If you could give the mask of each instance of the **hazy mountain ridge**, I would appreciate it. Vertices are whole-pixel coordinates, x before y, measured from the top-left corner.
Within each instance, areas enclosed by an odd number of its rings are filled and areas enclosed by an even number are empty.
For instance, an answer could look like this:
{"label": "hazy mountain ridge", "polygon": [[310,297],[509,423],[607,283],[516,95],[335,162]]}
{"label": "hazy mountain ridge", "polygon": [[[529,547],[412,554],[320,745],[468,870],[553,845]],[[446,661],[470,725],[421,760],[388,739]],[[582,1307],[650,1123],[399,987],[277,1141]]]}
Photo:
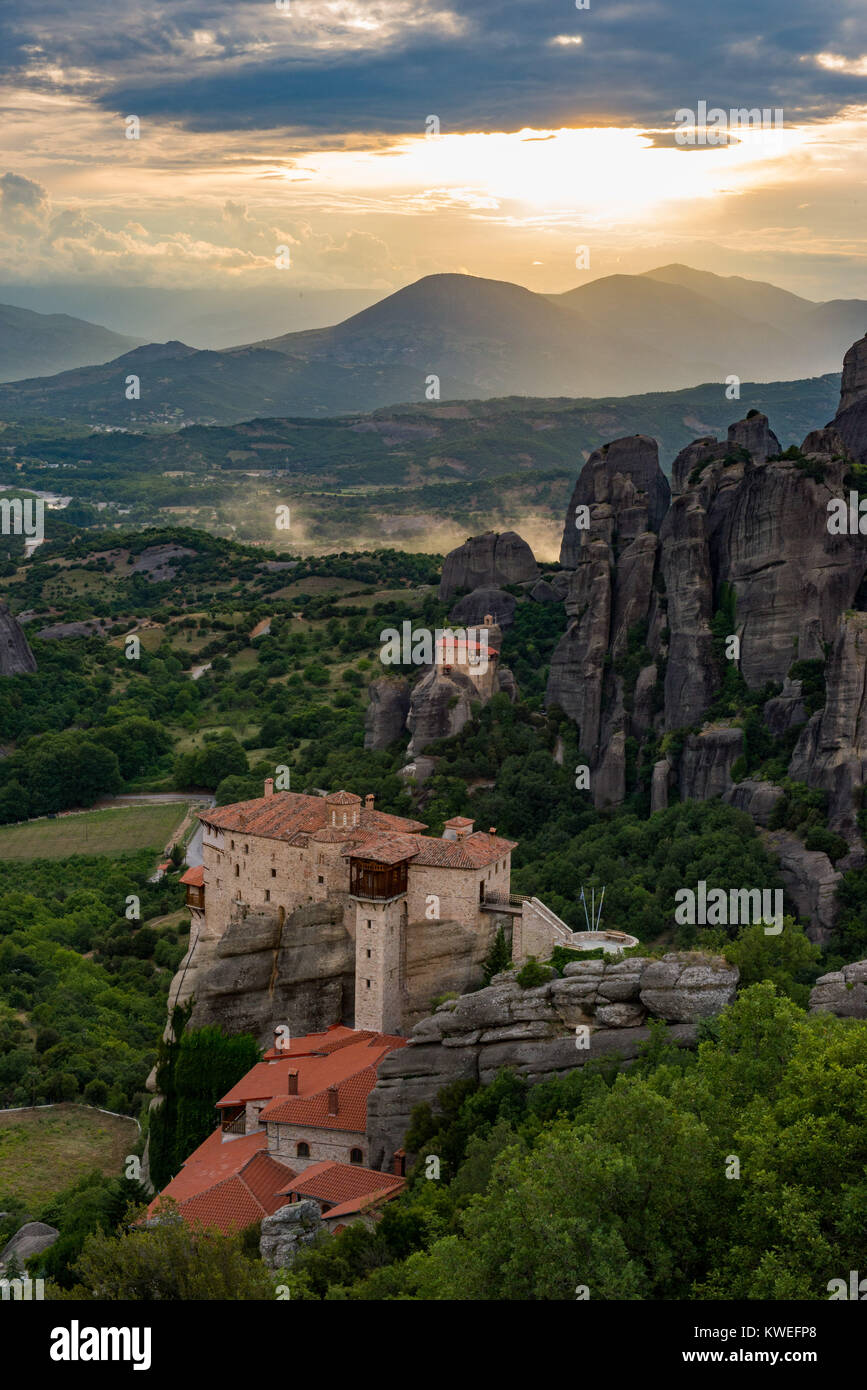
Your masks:
{"label": "hazy mountain ridge", "polygon": [[[0,386],[0,412],[13,418],[64,416],[132,427],[162,423],[234,423],[253,416],[317,416],[368,412],[403,402],[421,402],[434,375],[443,401],[507,396],[613,397],[684,389],[735,374],[744,381],[783,381],[835,372],[852,335],[853,320],[867,320],[867,304],[855,300],[816,304],[770,285],[673,266],[639,276],[607,276],[558,296],[545,296],[510,283],[452,274],[428,276],[331,327],[292,333],[223,351],[198,351],[180,343],[154,344],[100,366]],[[140,375],[140,400],[126,400],[126,377]],[[167,357],[173,361],[169,373],[151,369]]]}
{"label": "hazy mountain ridge", "polygon": [[0,381],[53,374],[75,367],[87,367],[107,362],[139,343],[143,339],[125,336],[94,323],[64,314],[44,314],[7,304],[0,304]]}

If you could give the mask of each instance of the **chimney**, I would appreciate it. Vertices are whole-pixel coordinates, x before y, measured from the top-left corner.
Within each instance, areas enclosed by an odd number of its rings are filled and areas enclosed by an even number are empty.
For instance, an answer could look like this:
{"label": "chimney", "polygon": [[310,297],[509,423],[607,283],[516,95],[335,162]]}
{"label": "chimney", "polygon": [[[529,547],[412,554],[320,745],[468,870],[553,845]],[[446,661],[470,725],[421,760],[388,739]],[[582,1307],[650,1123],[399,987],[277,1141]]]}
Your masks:
{"label": "chimney", "polygon": [[298,1094],[298,1080],[299,1074],[297,1070],[292,1070],[287,1073],[287,1094],[294,1096]]}
{"label": "chimney", "polygon": [[328,1107],[327,1114],[335,1117],[338,1113],[338,1088],[335,1084],[328,1088]]}
{"label": "chimney", "polygon": [[394,1152],[392,1163],[392,1172],[394,1176],[401,1177],[405,1177],[406,1165],[406,1154],[404,1149],[400,1149]]}
{"label": "chimney", "polygon": [[488,833],[491,835],[496,835],[496,826],[491,826]]}
{"label": "chimney", "polygon": [[264,796],[267,797],[273,796],[274,792],[274,781],[273,777],[269,777],[264,780]]}
{"label": "chimney", "polygon": [[374,807],[374,801],[375,799],[374,794],[367,794],[365,797],[365,809],[368,811],[373,811]]}

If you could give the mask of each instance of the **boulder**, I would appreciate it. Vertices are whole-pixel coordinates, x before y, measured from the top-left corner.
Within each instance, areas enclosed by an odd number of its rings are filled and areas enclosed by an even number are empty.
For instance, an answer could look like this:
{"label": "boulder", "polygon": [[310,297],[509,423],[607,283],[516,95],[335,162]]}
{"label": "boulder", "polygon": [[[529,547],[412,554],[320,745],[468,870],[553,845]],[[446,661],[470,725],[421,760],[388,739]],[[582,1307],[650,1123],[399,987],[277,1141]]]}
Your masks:
{"label": "boulder", "polygon": [[841,971],[830,972],[818,978],[810,994],[809,1011],[813,1013],[826,1012],[842,1017],[867,1019],[867,961],[860,961],[844,966]]}
{"label": "boulder", "polygon": [[303,1199],[280,1208],[277,1212],[263,1218],[260,1230],[260,1254],[263,1261],[272,1270],[290,1267],[299,1249],[311,1245],[324,1227],[318,1203],[309,1199]]}
{"label": "boulder", "polygon": [[59,1237],[60,1233],[58,1229],[42,1221],[31,1221],[22,1225],[0,1252],[0,1267],[7,1265],[14,1256],[19,1266],[23,1271],[26,1260],[50,1248]]}
{"label": "boulder", "polygon": [[642,1004],[654,1015],[673,1022],[690,1023],[719,1013],[734,999],[739,978],[739,970],[721,957],[709,957],[696,953],[669,953],[660,960],[652,962],[642,974],[640,996]]}
{"label": "boulder", "polygon": [[746,779],[729,787],[722,799],[728,804],[749,814],[757,825],[767,826],[774,808],[784,793],[782,788],[769,782]]}
{"label": "boulder", "polygon": [[561,593],[546,578],[541,577],[532,587],[529,591],[530,598],[538,602],[561,602],[564,596],[565,590]]}

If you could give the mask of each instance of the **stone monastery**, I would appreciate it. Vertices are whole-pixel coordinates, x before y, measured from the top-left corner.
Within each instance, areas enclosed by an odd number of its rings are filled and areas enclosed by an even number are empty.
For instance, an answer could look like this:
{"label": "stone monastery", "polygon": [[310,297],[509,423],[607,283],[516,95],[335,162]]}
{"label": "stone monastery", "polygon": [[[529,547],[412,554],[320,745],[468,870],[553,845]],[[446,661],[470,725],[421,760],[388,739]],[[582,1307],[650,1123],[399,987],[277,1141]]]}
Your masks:
{"label": "stone monastery", "polygon": [[287,951],[298,923],[312,918],[317,905],[330,908],[329,921],[342,930],[354,958],[354,1004],[351,1015],[328,1020],[379,1033],[405,1035],[416,1020],[428,1013],[433,996],[473,985],[500,922],[511,936],[513,960],[547,956],[555,944],[571,942],[572,932],[536,898],[519,898],[510,893],[510,860],[516,844],[490,831],[475,830],[472,820],[457,816],[447,822],[442,837],[431,836],[422,822],[377,811],[371,794],[364,799],[342,790],[324,796],[274,792],[273,779],[266,780],[262,798],[203,812],[203,865],[184,874],[192,918],[191,961],[200,938],[225,951],[220,943],[250,919],[261,925],[275,946]]}

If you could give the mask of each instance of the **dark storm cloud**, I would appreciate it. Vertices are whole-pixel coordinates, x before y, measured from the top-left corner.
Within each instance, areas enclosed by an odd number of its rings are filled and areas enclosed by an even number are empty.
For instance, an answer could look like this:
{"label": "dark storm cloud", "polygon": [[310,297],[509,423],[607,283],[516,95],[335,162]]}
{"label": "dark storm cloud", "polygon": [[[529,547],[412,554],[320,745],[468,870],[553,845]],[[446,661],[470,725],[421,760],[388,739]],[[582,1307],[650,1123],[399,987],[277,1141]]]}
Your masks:
{"label": "dark storm cloud", "polygon": [[[669,128],[676,108],[705,99],[709,106],[783,106],[788,121],[823,117],[867,98],[867,79],[820,67],[814,55],[827,52],[854,63],[866,49],[862,0],[839,0],[819,6],[812,0],[729,0],[724,4],[678,0],[591,0],[591,8],[577,11],[573,0],[426,0],[386,0],[370,5],[354,0],[328,10],[312,0],[293,0],[286,16],[265,0],[178,0],[119,7],[113,0],[79,0],[74,7],[56,0],[8,0],[0,24],[0,69],[29,85],[78,89],[108,109],[179,121],[192,130],[252,129],[286,125],[332,134],[356,131],[416,132],[428,114],[439,114],[444,131],[552,126],[593,120]],[[581,36],[581,45],[556,41]]]}

